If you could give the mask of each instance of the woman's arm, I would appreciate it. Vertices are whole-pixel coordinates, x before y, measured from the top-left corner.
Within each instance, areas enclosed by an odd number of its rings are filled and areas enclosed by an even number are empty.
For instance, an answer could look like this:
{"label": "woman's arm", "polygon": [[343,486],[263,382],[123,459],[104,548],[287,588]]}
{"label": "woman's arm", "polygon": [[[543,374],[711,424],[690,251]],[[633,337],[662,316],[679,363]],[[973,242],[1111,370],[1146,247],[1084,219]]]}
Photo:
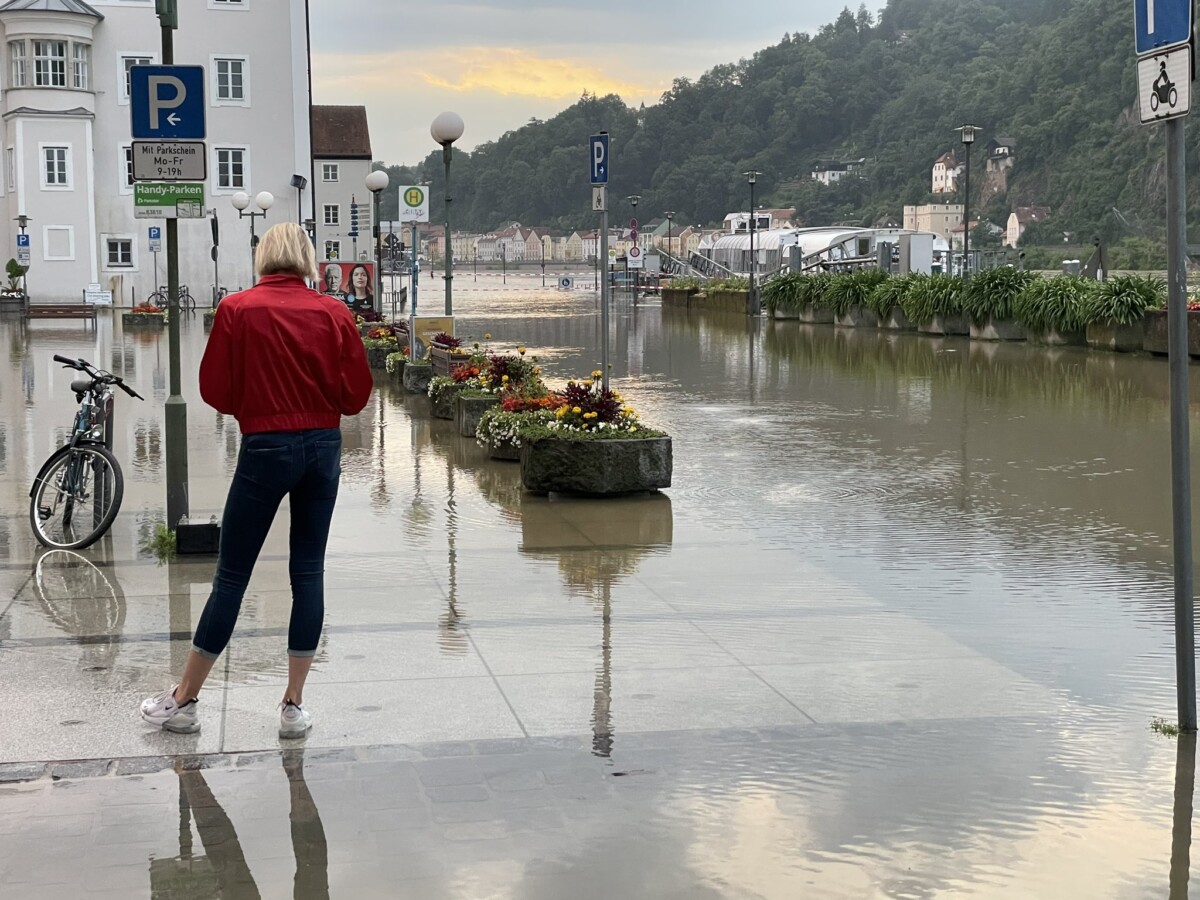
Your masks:
{"label": "woman's arm", "polygon": [[341,352],[340,369],[341,381],[340,412],[344,415],[356,415],[366,406],[374,386],[374,381],[367,361],[363,343],[354,320],[353,314],[347,308],[346,313],[337,315],[339,335],[341,339]]}
{"label": "woman's arm", "polygon": [[232,301],[227,299],[219,306],[200,367],[199,376],[201,395],[204,401],[222,414],[236,415],[233,385],[233,350],[232,319],[235,313]]}

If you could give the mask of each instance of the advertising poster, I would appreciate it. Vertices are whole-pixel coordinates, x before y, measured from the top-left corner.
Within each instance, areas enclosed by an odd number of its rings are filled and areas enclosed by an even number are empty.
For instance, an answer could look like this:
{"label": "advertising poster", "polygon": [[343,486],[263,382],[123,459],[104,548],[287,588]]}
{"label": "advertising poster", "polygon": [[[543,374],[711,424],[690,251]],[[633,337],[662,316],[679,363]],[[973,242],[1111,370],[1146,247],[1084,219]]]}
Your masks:
{"label": "advertising poster", "polygon": [[333,261],[319,263],[320,278],[317,290],[344,303],[355,313],[359,314],[376,309],[375,286],[375,266],[373,262],[346,262]]}
{"label": "advertising poster", "polygon": [[416,337],[416,348],[417,358],[424,358],[428,353],[429,345],[435,335],[443,332],[449,335],[454,336],[454,318],[441,316],[415,316],[414,330]]}

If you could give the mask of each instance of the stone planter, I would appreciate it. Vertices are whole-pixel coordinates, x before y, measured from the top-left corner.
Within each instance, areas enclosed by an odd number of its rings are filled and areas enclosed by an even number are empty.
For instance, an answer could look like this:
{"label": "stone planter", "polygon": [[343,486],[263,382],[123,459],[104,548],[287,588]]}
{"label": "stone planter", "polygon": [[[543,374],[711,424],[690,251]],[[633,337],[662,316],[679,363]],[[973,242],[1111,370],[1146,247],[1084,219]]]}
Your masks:
{"label": "stone planter", "polygon": [[810,303],[796,310],[796,317],[800,322],[808,324],[833,324],[834,320],[834,315],[832,311],[828,309],[815,306]]}
{"label": "stone planter", "polygon": [[1022,341],[1026,339],[1025,330],[1012,319],[997,319],[990,317],[981,323],[970,323],[970,336],[973,340],[986,341]]}
{"label": "stone planter", "polygon": [[676,289],[664,288],[662,292],[662,302],[664,306],[670,306],[682,308],[686,308],[693,297],[699,293],[698,288]]}
{"label": "stone planter", "polygon": [[521,449],[510,442],[505,441],[489,447],[489,457],[494,460],[519,462],[521,458]]}
{"label": "stone planter", "polygon": [[431,396],[431,415],[435,418],[454,421],[456,417],[457,402],[458,396],[465,388],[457,384],[450,388],[439,391],[436,397]]}
{"label": "stone planter", "polygon": [[1143,319],[1131,325],[1121,325],[1110,322],[1101,322],[1089,324],[1086,330],[1087,345],[1095,349],[1103,349],[1118,352],[1137,352],[1143,349],[1145,337],[1145,323]]}
{"label": "stone planter", "polygon": [[125,328],[129,329],[152,330],[161,330],[167,323],[167,313],[122,313],[122,323]]}
{"label": "stone planter", "polygon": [[458,394],[456,398],[455,417],[459,433],[463,437],[474,438],[481,418],[486,411],[499,403],[499,397],[494,395],[481,396]]}
{"label": "stone planter", "polygon": [[918,326],[917,330],[923,334],[946,335],[969,335],[970,331],[966,317],[960,314],[951,316],[934,316],[929,323]]}
{"label": "stone planter", "polygon": [[909,319],[900,307],[893,307],[882,321],[880,327],[888,330],[907,331],[912,331],[917,328]]}
{"label": "stone planter", "polygon": [[852,327],[875,328],[879,327],[880,322],[878,314],[864,305],[858,305],[851,308],[844,313],[835,317],[835,325],[842,327]]}
{"label": "stone planter", "polygon": [[392,364],[392,371],[388,373],[389,377],[393,384],[399,386],[403,386],[404,380],[404,376],[407,360],[401,359]]}
{"label": "stone planter", "polygon": [[1025,329],[1026,337],[1029,343],[1048,346],[1086,346],[1086,333],[1082,330],[1078,331],[1062,332],[1052,329],[1042,332],[1033,331]]}
{"label": "stone planter", "polygon": [[521,449],[521,478],[526,490],[536,493],[571,493],[600,496],[659,490],[670,486],[672,474],[672,443],[670,437],[638,439],[578,440],[554,437],[538,439],[524,443]]}
{"label": "stone planter", "polygon": [[370,368],[381,370],[386,368],[386,361],[388,356],[399,351],[399,345],[395,345],[388,347],[365,347],[367,360]]}
{"label": "stone planter", "polygon": [[712,291],[705,295],[706,299],[701,303],[698,296],[695,303],[689,304],[707,309],[745,313],[749,312],[749,291]]}
{"label": "stone planter", "polygon": [[406,362],[403,375],[403,383],[406,390],[412,393],[427,395],[430,382],[433,376],[432,367],[428,362],[423,361],[413,362]]}
{"label": "stone planter", "polygon": [[[1169,355],[1169,338],[1168,315],[1166,310],[1151,310],[1146,313],[1144,321],[1145,331],[1143,342],[1143,350],[1158,355]],[[1188,345],[1189,356],[1200,356],[1200,311],[1189,311],[1187,315]]]}

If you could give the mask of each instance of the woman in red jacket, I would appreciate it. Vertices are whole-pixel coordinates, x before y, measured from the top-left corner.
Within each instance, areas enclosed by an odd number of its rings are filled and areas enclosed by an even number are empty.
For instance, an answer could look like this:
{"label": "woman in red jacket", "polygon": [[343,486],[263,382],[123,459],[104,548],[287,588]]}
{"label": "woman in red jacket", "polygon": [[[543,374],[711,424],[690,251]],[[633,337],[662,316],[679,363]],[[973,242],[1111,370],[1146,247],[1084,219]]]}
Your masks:
{"label": "woman in red jacket", "polygon": [[252,571],[284,495],[291,497],[290,572],[293,600],[288,639],[289,680],[281,705],[280,737],[304,737],[312,719],[303,706],[303,688],[317,648],[324,619],[324,556],[340,478],[341,417],[362,411],[374,385],[353,316],[343,303],[307,288],[304,279],[317,279],[313,246],[307,234],[296,223],[274,225],[261,239],[256,254],[257,286],[222,300],[199,372],[202,398],[219,412],[237,417],[243,437],[237,467],[225,507],[217,570],[211,594],[199,622],[180,684],[142,702],[142,719],[171,732],[194,733],[201,729],[196,712],[198,695],[212,667],[229,642]]}

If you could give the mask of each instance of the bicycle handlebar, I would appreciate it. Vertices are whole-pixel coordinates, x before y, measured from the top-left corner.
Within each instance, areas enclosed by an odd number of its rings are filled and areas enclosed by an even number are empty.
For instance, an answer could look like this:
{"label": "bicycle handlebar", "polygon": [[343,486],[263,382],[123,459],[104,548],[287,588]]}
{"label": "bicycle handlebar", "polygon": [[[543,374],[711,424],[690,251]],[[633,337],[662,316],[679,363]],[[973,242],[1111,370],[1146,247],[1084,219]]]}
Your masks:
{"label": "bicycle handlebar", "polygon": [[124,383],[123,379],[110,373],[99,370],[82,358],[73,360],[56,354],[53,358],[56,362],[62,363],[65,367],[84,372],[95,380],[103,383],[117,386],[129,396],[144,401],[143,397],[134,390]]}

